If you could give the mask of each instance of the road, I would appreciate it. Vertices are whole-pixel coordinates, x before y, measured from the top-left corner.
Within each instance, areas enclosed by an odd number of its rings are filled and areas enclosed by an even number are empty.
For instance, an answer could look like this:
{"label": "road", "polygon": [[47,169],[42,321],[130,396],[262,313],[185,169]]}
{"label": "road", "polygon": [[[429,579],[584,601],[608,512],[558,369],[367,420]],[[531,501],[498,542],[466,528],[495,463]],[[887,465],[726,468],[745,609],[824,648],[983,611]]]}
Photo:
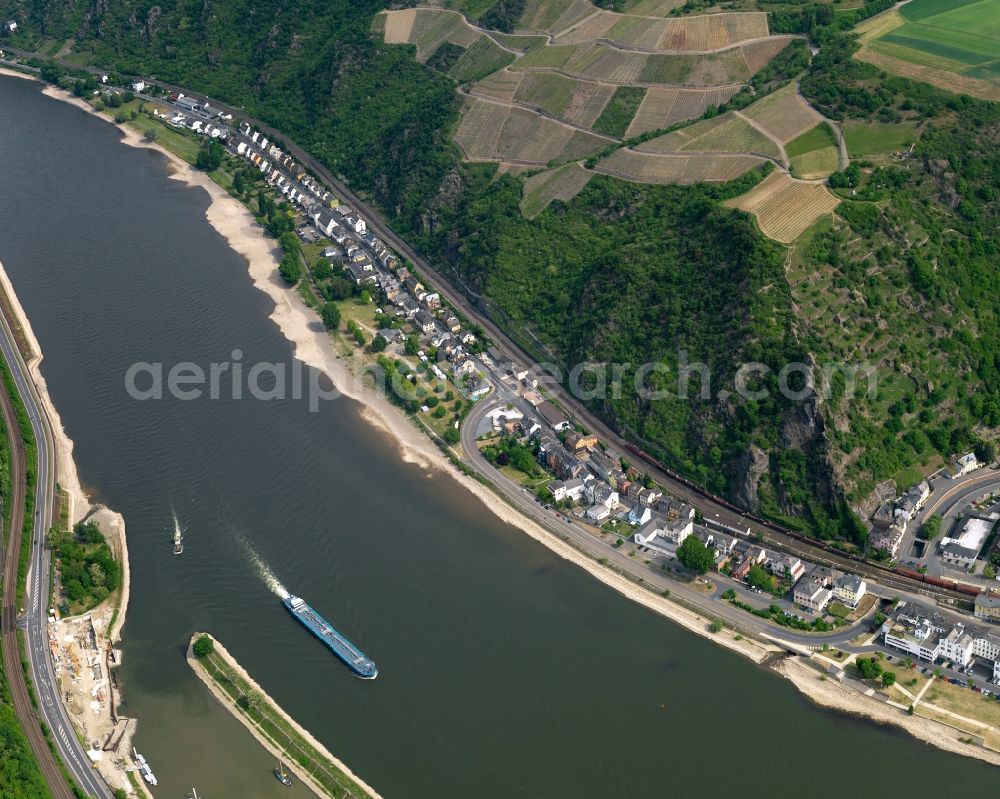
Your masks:
{"label": "road", "polygon": [[[553,396],[570,418],[598,436],[603,442],[618,449],[623,459],[641,473],[645,473],[676,497],[702,511],[704,516],[730,526],[748,529],[763,536],[764,542],[812,562],[856,573],[900,591],[913,591],[927,597],[964,598],[950,591],[926,585],[900,575],[890,575],[883,569],[856,558],[812,544],[733,510],[702,489],[693,487],[628,450],[629,442],[567,391],[560,381],[543,377],[546,392]],[[398,253],[410,260],[422,277],[433,284],[442,297],[468,319],[481,327],[504,356],[526,366],[535,366],[535,358],[509,337],[480,307],[394,232],[371,207],[339,180],[321,163],[286,135],[239,109],[189,89],[146,78],[147,82],[210,104],[221,111],[245,119],[260,130],[326,183],[367,220],[368,228]],[[103,70],[54,59],[69,69],[81,69],[100,75]],[[23,57],[47,60],[47,55],[7,48],[11,52]]]}
{"label": "road", "polygon": [[[564,514],[557,514],[540,503],[535,496],[494,468],[481,454],[476,443],[476,429],[490,410],[506,405],[511,395],[495,385],[496,399],[485,398],[474,406],[463,425],[461,442],[467,463],[478,473],[488,479],[505,500],[548,531],[593,559],[601,559],[634,582],[639,582],[656,592],[670,591],[671,597],[682,600],[710,618],[717,617],[736,629],[759,636],[765,636],[817,649],[825,643],[834,646],[841,645],[858,635],[864,625],[853,625],[828,633],[805,633],[765,621],[722,600],[720,589],[708,595],[646,565],[642,560],[630,556],[626,549],[610,546]],[[718,575],[712,575],[714,581],[726,580]],[[750,600],[761,600],[759,596],[750,596]]]}
{"label": "road", "polygon": [[[44,539],[53,519],[55,492],[54,444],[48,420],[6,318],[0,313],[0,348],[13,376],[16,390],[29,415],[37,450],[35,517],[26,595],[29,605],[21,625],[26,629],[26,648],[30,673],[42,718],[50,730],[63,763],[87,796],[110,799],[112,793],[93,767],[70,722],[54,676],[47,632],[48,627],[50,558]],[[13,483],[10,541],[5,564],[3,617],[4,663],[19,715],[53,795],[59,799],[70,799],[74,796],[41,733],[37,715],[28,698],[15,633],[17,563],[23,520],[25,493],[25,453],[16,417],[6,389],[2,388],[0,393],[12,454],[11,474]]]}

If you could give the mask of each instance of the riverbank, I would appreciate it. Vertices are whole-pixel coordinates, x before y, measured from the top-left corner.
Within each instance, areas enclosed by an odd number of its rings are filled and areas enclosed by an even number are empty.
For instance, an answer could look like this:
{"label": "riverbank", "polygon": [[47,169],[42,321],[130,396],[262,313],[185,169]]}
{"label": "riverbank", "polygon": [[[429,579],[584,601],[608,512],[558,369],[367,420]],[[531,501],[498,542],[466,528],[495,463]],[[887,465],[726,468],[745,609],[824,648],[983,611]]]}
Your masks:
{"label": "riverbank", "polygon": [[822,675],[804,663],[798,656],[783,659],[775,670],[794,684],[796,688],[818,705],[866,719],[880,724],[898,727],[920,740],[944,750],[968,757],[972,757],[1000,767],[1000,753],[966,742],[971,738],[968,733],[930,719],[908,713],[884,702],[862,695],[830,676]]}
{"label": "riverbank", "polygon": [[[378,793],[355,774],[300,725],[257,684],[221,643],[208,634],[195,632],[190,639],[186,656],[188,664],[209,690],[250,732],[259,743],[276,757],[321,799],[336,796],[336,789],[348,792],[352,797],[358,789],[372,799],[381,799]],[[200,659],[194,655],[194,642],[203,637],[213,641],[212,653]],[[260,722],[250,718],[251,712],[261,716]],[[307,759],[311,764],[308,768],[300,760]],[[246,705],[240,704],[240,698],[246,698]],[[234,697],[223,685],[239,696]],[[282,744],[277,741],[280,737],[286,738]]]}
{"label": "riverbank", "polygon": [[[43,357],[41,348],[2,263],[0,263],[0,290],[3,294],[12,327],[19,338],[23,357],[41,402],[41,408],[48,420],[54,446],[56,484],[66,505],[65,516],[68,528],[85,518],[98,523],[121,570],[121,586],[102,604],[80,617],[63,619],[49,629],[50,647],[73,658],[79,643],[89,636],[72,634],[84,623],[92,631],[94,646],[90,649],[82,648],[80,654],[88,655],[109,670],[121,662],[120,650],[116,648],[126,616],[130,590],[130,572],[124,520],[121,515],[101,505],[92,506],[80,483],[73,457],[73,443],[64,430],[60,417],[52,402],[40,368]],[[61,684],[63,697],[75,728],[85,741],[104,741],[120,730],[119,750],[129,751],[136,724],[117,716],[115,708],[118,700],[108,675],[96,681],[72,680]],[[96,761],[98,770],[112,788],[128,789],[130,785],[127,773],[102,752]],[[89,693],[91,689],[103,692],[104,702]],[[53,526],[61,520],[52,519]]]}
{"label": "riverbank", "polygon": [[[594,562],[509,507],[482,485],[458,473],[447,460],[411,423],[405,415],[373,392],[366,391],[354,377],[353,360],[342,356],[311,310],[304,305],[295,292],[286,288],[277,277],[275,251],[248,211],[207,176],[192,169],[183,161],[165,153],[174,177],[190,185],[202,185],[213,200],[205,213],[209,221],[248,262],[248,271],[256,287],[271,297],[275,307],[270,317],[295,348],[296,357],[324,371],[348,395],[362,402],[366,419],[395,440],[403,458],[427,469],[429,477],[437,479],[446,472],[478,496],[496,515],[526,532],[558,555],[587,570],[590,574],[631,599],[683,625],[688,629],[724,645],[759,662],[777,648],[739,637],[729,630],[712,633],[710,619],[653,594]],[[125,143],[164,152],[162,148],[143,141],[134,131],[126,130]]]}

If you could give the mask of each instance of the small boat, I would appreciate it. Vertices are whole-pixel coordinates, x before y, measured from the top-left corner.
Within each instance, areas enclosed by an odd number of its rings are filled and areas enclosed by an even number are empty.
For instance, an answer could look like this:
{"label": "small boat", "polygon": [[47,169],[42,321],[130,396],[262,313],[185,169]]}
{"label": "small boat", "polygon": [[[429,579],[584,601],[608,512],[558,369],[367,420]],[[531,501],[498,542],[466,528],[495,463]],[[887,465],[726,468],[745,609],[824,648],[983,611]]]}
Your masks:
{"label": "small boat", "polygon": [[175,514],[174,516],[173,552],[175,556],[182,554],[184,550],[182,532]]}
{"label": "small boat", "polygon": [[293,782],[290,776],[284,768],[283,763],[279,760],[278,765],[272,770],[275,776],[284,786],[288,787],[292,786]]}

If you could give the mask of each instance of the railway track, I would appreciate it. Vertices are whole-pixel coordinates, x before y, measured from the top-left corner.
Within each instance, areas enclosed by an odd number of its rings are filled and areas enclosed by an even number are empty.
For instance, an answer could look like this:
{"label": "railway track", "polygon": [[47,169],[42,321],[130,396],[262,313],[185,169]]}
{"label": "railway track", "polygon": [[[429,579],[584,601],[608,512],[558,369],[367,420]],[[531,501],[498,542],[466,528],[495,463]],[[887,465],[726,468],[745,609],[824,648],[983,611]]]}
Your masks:
{"label": "railway track", "polygon": [[17,628],[17,593],[19,558],[24,526],[25,501],[27,488],[25,448],[13,402],[5,382],[0,381],[0,407],[7,436],[10,443],[11,515],[9,534],[3,554],[3,603],[1,620],[3,665],[17,717],[28,738],[31,748],[50,791],[54,799],[74,799],[77,795],[63,773],[41,729],[41,723],[30,696],[21,662]]}

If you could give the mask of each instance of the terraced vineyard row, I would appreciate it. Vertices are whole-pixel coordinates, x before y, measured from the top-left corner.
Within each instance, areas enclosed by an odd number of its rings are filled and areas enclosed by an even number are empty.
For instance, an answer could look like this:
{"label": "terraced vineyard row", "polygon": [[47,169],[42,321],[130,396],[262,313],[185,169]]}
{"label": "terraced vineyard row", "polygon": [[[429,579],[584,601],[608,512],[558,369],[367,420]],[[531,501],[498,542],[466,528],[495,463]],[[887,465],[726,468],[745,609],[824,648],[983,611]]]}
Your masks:
{"label": "terraced vineyard row", "polygon": [[782,173],[774,172],[749,192],[726,203],[754,215],[762,232],[769,237],[783,243],[791,243],[821,217],[832,212],[841,202],[821,184],[799,182]]}
{"label": "terraced vineyard row", "polygon": [[649,153],[628,149],[620,149],[598,162],[595,171],[642,183],[675,184],[686,184],[707,181],[724,181],[731,180],[767,162],[762,159],[747,155],[663,154]]}

